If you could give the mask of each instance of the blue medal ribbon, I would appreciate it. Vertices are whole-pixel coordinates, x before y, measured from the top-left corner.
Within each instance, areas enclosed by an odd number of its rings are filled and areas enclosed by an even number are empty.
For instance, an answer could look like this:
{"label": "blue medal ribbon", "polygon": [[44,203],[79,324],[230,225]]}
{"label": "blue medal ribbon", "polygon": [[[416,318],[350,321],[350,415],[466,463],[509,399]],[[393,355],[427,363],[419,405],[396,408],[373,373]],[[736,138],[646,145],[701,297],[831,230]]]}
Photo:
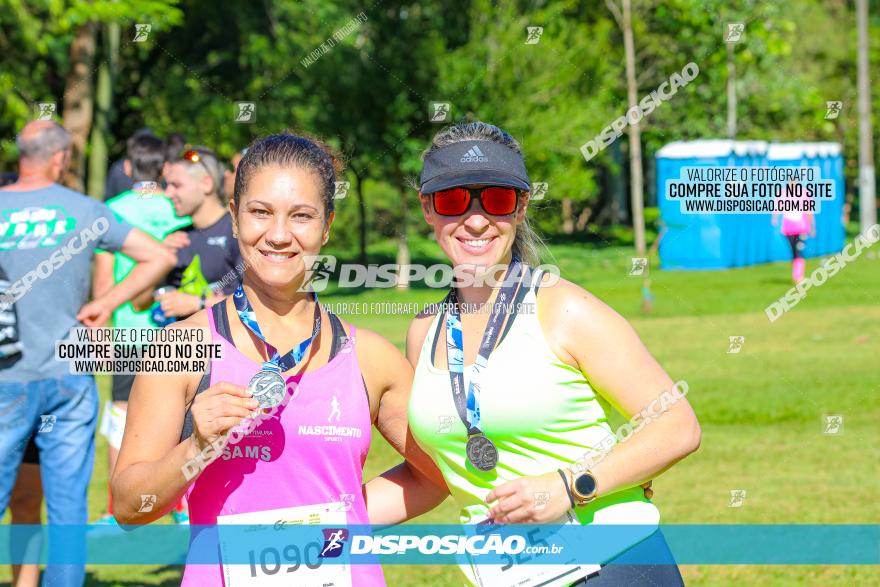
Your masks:
{"label": "blue medal ribbon", "polygon": [[481,421],[480,398],[481,389],[479,383],[481,372],[488,364],[488,360],[500,334],[500,328],[503,317],[509,314],[508,308],[523,278],[520,274],[520,268],[525,266],[525,273],[530,270],[515,257],[509,265],[505,275],[503,285],[497,296],[484,332],[478,355],[469,373],[467,391],[465,395],[463,335],[455,290],[451,290],[446,299],[446,318],[447,362],[453,396],[459,416],[467,428],[469,436],[482,434],[480,427]]}
{"label": "blue medal ribbon", "polygon": [[262,333],[257,321],[256,315],[246,295],[241,282],[233,294],[233,301],[242,324],[264,343],[269,360],[263,363],[262,369],[275,371],[282,373],[292,369],[301,362],[312,342],[320,334],[321,324],[321,313],[318,301],[317,294],[313,292],[315,302],[314,323],[312,335],[301,342],[282,357],[275,347],[268,343]]}

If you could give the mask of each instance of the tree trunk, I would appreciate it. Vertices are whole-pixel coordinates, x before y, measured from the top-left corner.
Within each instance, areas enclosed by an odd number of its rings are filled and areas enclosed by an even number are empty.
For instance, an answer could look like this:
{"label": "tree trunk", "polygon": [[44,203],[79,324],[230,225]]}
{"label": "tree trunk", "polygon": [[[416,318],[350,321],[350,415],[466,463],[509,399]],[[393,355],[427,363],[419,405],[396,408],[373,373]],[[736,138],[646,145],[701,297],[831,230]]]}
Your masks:
{"label": "tree trunk", "polygon": [[70,49],[70,71],[66,79],[63,103],[63,118],[65,128],[70,132],[72,152],[65,183],[77,191],[84,191],[85,159],[85,151],[92,122],[94,102],[94,91],[92,78],[98,26],[96,22],[87,22],[77,32]]}
{"label": "tree trunk", "polygon": [[[629,141],[632,217],[636,252],[639,257],[644,257],[645,251],[645,232],[643,208],[643,174],[640,141],[640,123],[629,125]],[[631,0],[623,0],[622,23],[626,64],[628,107],[637,106],[638,102],[635,67],[635,57],[632,22]]]}
{"label": "tree trunk", "polygon": [[573,204],[571,198],[565,196],[562,200],[563,230],[564,234],[571,234],[574,232],[573,209]]}
{"label": "tree trunk", "polygon": [[588,207],[583,209],[579,215],[576,223],[576,227],[578,231],[583,231],[585,230],[593,211],[592,207]]}
{"label": "tree trunk", "polygon": [[626,163],[621,146],[621,142],[615,141],[609,148],[612,160],[614,162],[613,169],[615,170],[609,173],[611,200],[611,224],[629,223],[629,215],[628,208],[626,204],[626,185],[624,173],[625,173]]}
{"label": "tree trunk", "polygon": [[402,174],[398,174],[398,180],[397,184],[401,186],[400,191],[402,211],[402,218],[396,262],[399,268],[397,283],[397,289],[409,289],[409,275],[407,268],[410,263],[410,253],[408,243],[408,234],[409,216],[407,199],[407,190],[404,186]]}
{"label": "tree trunk", "polygon": [[735,83],[734,43],[727,41],[727,132],[728,138],[732,140],[736,138],[737,126],[737,99]]}
{"label": "tree trunk", "polygon": [[113,100],[113,89],[117,70],[120,28],[118,23],[114,22],[105,25],[103,30],[104,48],[106,59],[99,65],[95,104],[95,117],[91,137],[91,148],[89,153],[88,194],[95,199],[101,200],[106,196],[104,192],[109,161],[109,134]]}
{"label": "tree trunk", "polygon": [[356,183],[357,181],[356,189],[358,201],[359,225],[359,262],[362,266],[366,266],[368,262],[367,253],[367,220],[364,193],[363,193],[365,177],[355,173]]}
{"label": "tree trunk", "polygon": [[868,0],[856,0],[856,12],[858,35],[858,62],[857,73],[859,128],[859,178],[860,230],[863,234],[871,227],[877,223],[877,211],[872,129],[869,69],[868,32]]}

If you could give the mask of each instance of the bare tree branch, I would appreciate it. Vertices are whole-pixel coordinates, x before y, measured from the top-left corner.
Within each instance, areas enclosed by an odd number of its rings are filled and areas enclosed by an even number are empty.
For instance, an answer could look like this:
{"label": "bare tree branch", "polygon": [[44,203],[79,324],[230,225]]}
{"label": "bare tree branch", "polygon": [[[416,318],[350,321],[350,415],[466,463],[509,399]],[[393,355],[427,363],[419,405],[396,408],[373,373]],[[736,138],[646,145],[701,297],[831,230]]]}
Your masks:
{"label": "bare tree branch", "polygon": [[616,4],[615,0],[605,0],[606,5],[613,16],[619,27],[623,27],[622,20],[622,16],[620,8]]}
{"label": "bare tree branch", "polygon": [[278,24],[274,14],[272,4],[268,0],[264,0],[263,3],[264,10],[269,22],[269,31],[271,36],[273,40],[278,40]]}

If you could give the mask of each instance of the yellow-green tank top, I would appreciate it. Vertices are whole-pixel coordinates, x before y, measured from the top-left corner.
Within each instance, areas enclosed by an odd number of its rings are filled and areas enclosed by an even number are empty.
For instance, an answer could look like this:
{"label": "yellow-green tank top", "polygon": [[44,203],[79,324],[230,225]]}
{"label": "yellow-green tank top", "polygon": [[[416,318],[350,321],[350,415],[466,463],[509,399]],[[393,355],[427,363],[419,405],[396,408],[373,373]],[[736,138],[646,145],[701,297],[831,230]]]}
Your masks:
{"label": "yellow-green tank top", "polygon": [[[481,430],[497,446],[499,457],[496,468],[488,472],[479,471],[467,461],[465,450],[467,433],[454,405],[448,370],[434,367],[433,358],[441,315],[435,316],[426,336],[418,359],[409,407],[409,425],[418,444],[437,464],[460,511],[460,524],[476,523],[486,518],[488,510],[484,497],[494,488],[523,476],[536,476],[564,468],[594,450],[608,446],[614,438],[604,410],[583,373],[560,360],[550,348],[538,319],[538,299],[533,288],[526,293],[516,317],[490,356],[487,367],[481,372]],[[642,488],[637,486],[604,496],[585,506],[576,508],[576,514],[581,524],[634,524],[643,527],[645,536],[634,537],[634,543],[651,534],[659,522],[659,511],[644,495]],[[463,570],[473,585],[473,579],[467,568]],[[465,366],[465,379],[469,382],[469,368]],[[445,344],[444,336],[437,344]]]}

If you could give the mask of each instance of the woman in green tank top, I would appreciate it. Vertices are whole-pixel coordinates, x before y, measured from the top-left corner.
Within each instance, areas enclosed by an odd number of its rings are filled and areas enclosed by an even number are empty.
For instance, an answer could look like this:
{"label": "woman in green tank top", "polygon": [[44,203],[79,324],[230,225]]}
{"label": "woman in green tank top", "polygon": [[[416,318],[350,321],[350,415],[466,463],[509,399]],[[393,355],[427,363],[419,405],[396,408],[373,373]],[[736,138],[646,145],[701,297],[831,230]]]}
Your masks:
{"label": "woman in green tank top", "polygon": [[[634,525],[647,530],[611,551],[600,563],[551,585],[682,585],[681,577],[659,530],[659,513],[651,501],[650,481],[700,446],[700,427],[686,398],[687,384],[674,382],[652,357],[626,320],[581,287],[538,268],[540,241],[527,221],[530,185],[519,144],[498,127],[478,122],[456,125],[441,131],[425,154],[420,183],[420,207],[441,248],[456,269],[457,284],[443,304],[414,318],[407,334],[407,354],[416,371],[409,406],[410,431],[419,445],[435,462],[460,510],[460,522],[469,524],[492,518],[496,523]],[[545,578],[530,578],[536,568],[521,564],[515,577],[473,567],[461,569],[471,585],[544,584]],[[615,432],[610,429],[600,396],[630,421]],[[625,562],[655,561],[659,551],[665,564],[631,565]]]}

